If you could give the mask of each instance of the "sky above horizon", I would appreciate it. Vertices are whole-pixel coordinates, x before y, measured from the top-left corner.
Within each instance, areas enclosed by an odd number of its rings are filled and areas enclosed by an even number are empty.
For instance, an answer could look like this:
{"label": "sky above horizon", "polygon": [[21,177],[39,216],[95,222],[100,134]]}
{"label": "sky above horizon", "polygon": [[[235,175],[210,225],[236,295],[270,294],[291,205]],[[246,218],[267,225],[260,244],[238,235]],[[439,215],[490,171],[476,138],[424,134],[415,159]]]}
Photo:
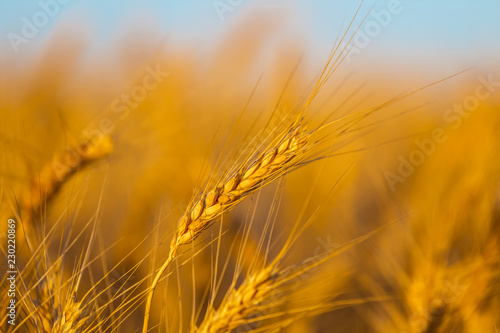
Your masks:
{"label": "sky above horizon", "polygon": [[[60,26],[91,26],[93,33],[92,38],[97,43],[113,39],[114,34],[129,27],[134,20],[136,26],[149,26],[163,36],[174,36],[187,42],[198,39],[213,40],[230,30],[236,22],[253,10],[267,11],[288,17],[288,24],[293,27],[291,34],[299,32],[317,52],[328,52],[341,27],[342,21],[346,18],[345,28],[361,2],[349,0],[329,1],[312,0],[272,1],[254,0],[176,1],[146,0],[141,2],[129,0],[120,1],[102,0],[52,0],[28,1],[0,0],[0,51],[8,56],[24,52],[34,52],[36,46]],[[402,0],[364,1],[354,26],[365,20],[359,30],[369,37],[368,43],[359,38],[357,46],[352,40],[353,47],[385,50],[380,56],[397,59],[407,57],[434,57],[435,61],[454,61],[464,66],[493,65],[500,54],[500,0],[467,1],[463,0]],[[29,24],[35,25],[36,33],[24,40],[29,42],[17,44],[19,52],[14,52],[12,45],[13,36],[22,37]],[[397,13],[391,13],[391,8],[395,8],[395,2],[398,8]],[[390,12],[389,19],[382,14]]]}

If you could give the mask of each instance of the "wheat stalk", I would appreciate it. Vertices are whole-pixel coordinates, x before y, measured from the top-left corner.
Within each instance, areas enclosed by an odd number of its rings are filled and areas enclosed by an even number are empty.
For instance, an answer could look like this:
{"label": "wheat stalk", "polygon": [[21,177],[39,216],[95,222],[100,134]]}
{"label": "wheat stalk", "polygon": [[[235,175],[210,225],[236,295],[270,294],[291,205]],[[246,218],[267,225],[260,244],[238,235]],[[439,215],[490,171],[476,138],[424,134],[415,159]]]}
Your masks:
{"label": "wheat stalk", "polygon": [[[294,123],[277,137],[277,139],[270,143],[264,151],[254,159],[242,164],[238,169],[236,173],[229,177],[209,191],[202,194],[201,198],[189,207],[179,222],[170,245],[169,255],[155,276],[149,290],[146,302],[146,307],[143,326],[143,333],[148,332],[148,324],[152,301],[155,289],[165,271],[174,258],[177,250],[180,246],[191,242],[218,217],[258,189],[289,171],[291,167],[297,166],[304,154],[310,148],[307,144],[312,133],[306,132],[303,122],[303,116],[313,100],[343,60],[342,56],[343,50],[338,54],[339,47],[354,21],[354,17],[340,40],[339,45],[333,47],[328,59],[313,89]],[[360,5],[355,17],[361,7]]]}
{"label": "wheat stalk", "polygon": [[274,140],[255,158],[245,162],[238,168],[236,172],[219,183],[212,189],[202,194],[200,198],[192,203],[178,223],[175,234],[170,245],[169,256],[156,274],[149,291],[147,301],[143,329],[143,333],[147,332],[149,316],[154,291],[163,274],[175,256],[177,250],[180,246],[191,242],[217,218],[260,188],[284,174],[293,166],[300,162],[308,147],[307,143],[311,133],[307,132],[303,123],[303,117],[299,116],[293,123]]}
{"label": "wheat stalk", "polygon": [[37,313],[42,323],[44,331],[49,331],[53,325],[55,318],[55,312],[60,306],[57,298],[55,293],[57,290],[56,281],[59,281],[57,267],[49,271],[46,278],[41,282],[39,290],[39,305],[37,309]]}

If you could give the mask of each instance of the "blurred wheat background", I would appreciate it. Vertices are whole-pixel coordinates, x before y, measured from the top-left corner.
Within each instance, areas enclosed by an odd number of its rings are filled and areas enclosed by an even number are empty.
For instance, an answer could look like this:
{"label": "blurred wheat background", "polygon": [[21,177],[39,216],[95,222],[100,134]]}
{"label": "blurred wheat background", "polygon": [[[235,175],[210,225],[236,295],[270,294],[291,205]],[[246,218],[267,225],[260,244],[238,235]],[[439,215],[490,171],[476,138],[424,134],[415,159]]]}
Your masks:
{"label": "blurred wheat background", "polygon": [[[500,110],[500,3],[496,1],[197,1],[193,2],[71,1],[48,0],[37,2],[0,2],[0,148],[1,287],[0,330],[4,332],[392,332],[497,332],[500,325]],[[8,323],[7,220],[16,220],[16,326]]]}

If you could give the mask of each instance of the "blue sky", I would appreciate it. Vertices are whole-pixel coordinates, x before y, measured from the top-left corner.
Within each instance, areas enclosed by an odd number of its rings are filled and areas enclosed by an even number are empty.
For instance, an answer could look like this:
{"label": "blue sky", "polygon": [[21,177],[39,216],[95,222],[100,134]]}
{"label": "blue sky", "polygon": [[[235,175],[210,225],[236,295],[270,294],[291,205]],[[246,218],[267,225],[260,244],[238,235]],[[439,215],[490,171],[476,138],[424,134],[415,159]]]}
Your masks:
{"label": "blue sky", "polygon": [[[169,1],[161,0],[125,1],[111,0],[64,0],[68,4],[60,5],[56,12],[40,30],[36,38],[40,40],[66,19],[82,20],[73,24],[91,24],[96,39],[112,38],[112,33],[118,31],[136,17],[152,18],[151,22],[164,36],[173,35],[188,39],[194,36],[204,36],[208,38],[215,38],[231,28],[235,21],[242,17],[249,8],[261,6],[279,6],[291,8],[291,15],[296,25],[303,30],[309,41],[320,49],[324,46],[329,48],[337,33],[343,17],[352,17],[359,2],[351,0],[335,0],[331,1],[309,0],[272,1],[258,0],[181,0]],[[372,48],[388,49],[395,57],[413,54],[433,54],[450,59],[460,58],[474,66],[474,62],[489,61],[500,54],[500,0],[401,0],[401,5],[404,9],[401,13],[392,17],[391,23],[377,36]],[[9,33],[21,33],[24,17],[32,22],[34,16],[43,9],[43,3],[50,4],[58,0],[25,1],[11,0],[0,0],[0,27],[1,45],[8,45],[9,41],[8,37]],[[387,9],[389,0],[369,1],[364,2],[359,19],[363,18],[375,2],[374,12]],[[224,18],[222,22],[215,8],[220,3],[230,6],[231,10],[224,12]],[[2,48],[2,52],[7,52],[8,48]]]}

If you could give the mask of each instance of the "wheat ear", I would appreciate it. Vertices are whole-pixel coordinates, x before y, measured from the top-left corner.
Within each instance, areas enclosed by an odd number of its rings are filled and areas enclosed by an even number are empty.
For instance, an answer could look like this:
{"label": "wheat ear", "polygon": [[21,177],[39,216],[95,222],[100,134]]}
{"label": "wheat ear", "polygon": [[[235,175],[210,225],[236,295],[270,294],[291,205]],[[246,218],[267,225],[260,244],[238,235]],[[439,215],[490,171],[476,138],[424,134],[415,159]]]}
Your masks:
{"label": "wheat ear", "polygon": [[58,190],[71,174],[75,173],[80,168],[87,164],[105,157],[109,155],[113,149],[113,143],[110,137],[104,136],[97,140],[90,141],[86,140],[81,142],[78,146],[67,149],[64,153],[57,154],[52,161],[46,164],[40,171],[36,178],[32,180],[29,191],[25,194],[21,203],[21,218],[28,223],[24,224],[29,226],[33,219],[35,214],[39,212],[43,203],[50,199],[53,194]]}
{"label": "wheat ear", "polygon": [[83,311],[84,307],[81,302],[76,300],[76,295],[75,287],[70,287],[67,292],[70,294],[62,299],[60,294],[62,288],[61,284],[62,268],[61,261],[57,261],[49,270],[46,276],[40,285],[39,294],[39,306],[37,310],[37,317],[40,318],[44,332],[57,333],[73,333],[80,332],[86,322],[88,317],[83,315]]}
{"label": "wheat ear", "polygon": [[191,204],[179,222],[170,246],[169,256],[155,276],[150,288],[146,302],[146,308],[143,327],[143,332],[146,333],[148,329],[148,323],[154,291],[163,274],[175,256],[177,250],[180,246],[191,242],[217,218],[260,188],[284,174],[292,167],[297,165],[300,161],[308,147],[307,145],[310,134],[305,129],[302,116],[299,116],[294,123],[283,132],[272,142],[255,158],[243,163],[236,172],[219,183],[211,190],[202,194],[200,199]]}
{"label": "wheat ear", "polygon": [[215,333],[230,332],[243,324],[245,319],[254,313],[257,308],[275,291],[275,283],[280,274],[274,265],[271,265],[250,276],[249,275],[238,289],[234,289],[228,294],[223,303],[217,310],[210,308],[203,321],[199,327],[194,329],[193,332],[200,333]]}
{"label": "wheat ear", "polygon": [[[295,235],[291,234],[287,242],[273,261],[266,266],[248,275],[238,288],[231,287],[218,309],[209,308],[201,324],[197,327],[193,327],[193,332],[200,333],[227,333],[250,322],[248,318],[267,308],[264,302],[269,299],[278,289],[294,279],[299,277],[340,254],[369,239],[394,223],[394,222],[385,225],[334,248],[330,249],[319,255],[308,259],[298,264],[284,268],[280,268],[282,260],[293,243]],[[304,309],[297,309],[295,313],[306,313],[312,310],[326,310],[342,304],[326,304],[314,305]],[[357,299],[345,302],[345,306],[357,304],[368,300]],[[281,304],[284,299],[274,300],[273,306]]]}
{"label": "wheat ear", "polygon": [[55,322],[51,331],[51,333],[75,333],[80,332],[86,322],[86,318],[82,315],[83,309],[82,304],[72,297],[69,297],[63,307],[62,312]]}

